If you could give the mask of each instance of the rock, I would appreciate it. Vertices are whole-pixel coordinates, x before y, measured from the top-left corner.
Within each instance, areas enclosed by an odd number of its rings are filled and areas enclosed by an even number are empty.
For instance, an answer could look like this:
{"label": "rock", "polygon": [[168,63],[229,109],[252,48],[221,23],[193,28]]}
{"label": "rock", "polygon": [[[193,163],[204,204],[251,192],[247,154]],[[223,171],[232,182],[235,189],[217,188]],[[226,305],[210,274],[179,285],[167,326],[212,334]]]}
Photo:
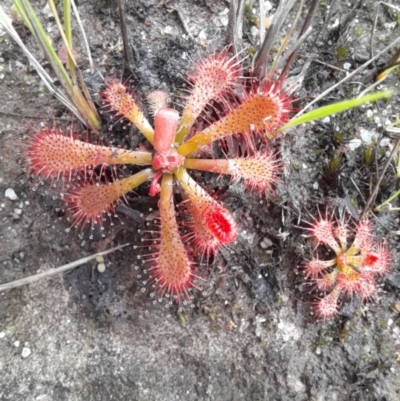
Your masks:
{"label": "rock", "polygon": [[15,189],[9,188],[7,188],[5,192],[5,197],[13,201],[17,200],[19,199],[17,195],[14,190]]}
{"label": "rock", "polygon": [[21,356],[23,357],[21,358],[26,358],[31,354],[31,350],[29,348],[25,347],[22,350]]}

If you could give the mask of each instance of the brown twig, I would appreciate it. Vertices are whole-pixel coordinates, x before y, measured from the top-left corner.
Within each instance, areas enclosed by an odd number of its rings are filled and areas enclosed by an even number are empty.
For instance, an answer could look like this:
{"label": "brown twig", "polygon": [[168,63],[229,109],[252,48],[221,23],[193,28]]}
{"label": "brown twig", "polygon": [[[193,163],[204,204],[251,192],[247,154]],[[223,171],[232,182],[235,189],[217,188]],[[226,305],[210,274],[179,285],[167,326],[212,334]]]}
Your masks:
{"label": "brown twig", "polygon": [[254,69],[253,75],[262,81],[266,76],[267,67],[267,63],[273,43],[276,37],[279,32],[286,17],[289,12],[293,7],[296,1],[297,0],[288,0],[284,1],[282,0],[274,16],[274,21],[268,30],[264,40],[258,53],[255,60]]}
{"label": "brown twig", "polygon": [[391,43],[387,46],[381,51],[378,53],[371,59],[359,67],[340,81],[334,85],[333,85],[314,99],[313,101],[308,104],[298,113],[294,116],[297,117],[303,114],[313,105],[335,89],[343,83],[347,81],[369,65],[383,54],[400,42],[400,36]]}
{"label": "brown twig", "polygon": [[72,269],[90,261],[94,259],[98,256],[103,256],[111,253],[115,251],[124,248],[130,244],[125,244],[110,249],[106,251],[96,253],[96,254],[88,256],[73,262],[64,265],[57,268],[52,268],[46,271],[27,277],[4,284],[0,284],[0,292],[32,283],[40,280],[44,278],[49,278],[61,273]]}
{"label": "brown twig", "polygon": [[123,43],[124,56],[125,66],[124,70],[126,69],[130,70],[130,62],[131,64],[133,58],[131,52],[127,49],[131,49],[130,48],[128,41],[126,23],[125,15],[124,0],[117,0],[118,4],[118,8],[120,21],[121,35]]}
{"label": "brown twig", "polygon": [[400,143],[400,138],[396,138],[394,142],[394,146],[383,168],[380,176],[374,187],[372,192],[365,206],[363,211],[362,216],[365,216],[370,210],[373,203],[374,203],[379,190],[379,187],[382,181],[386,171],[392,159],[392,158],[396,153],[399,147]]}
{"label": "brown twig", "polygon": [[231,3],[229,12],[228,31],[227,29],[228,37],[228,42],[233,44],[235,56],[242,50],[243,23],[244,13],[244,9],[246,1],[244,0],[231,0]]}
{"label": "brown twig", "polygon": [[370,56],[372,59],[373,55],[373,41],[375,29],[378,21],[378,13],[380,5],[382,4],[386,6],[394,9],[399,12],[400,10],[400,8],[397,7],[391,4],[387,3],[383,1],[379,1],[377,4],[376,12],[375,14],[374,23],[372,27],[371,35],[370,40]]}
{"label": "brown twig", "polygon": [[189,27],[183,14],[180,8],[177,4],[174,4],[170,7],[176,12],[181,23],[186,33],[192,41],[195,41],[195,39],[191,33]]}
{"label": "brown twig", "polygon": [[318,4],[318,0],[312,0],[311,4],[309,8],[307,16],[300,31],[298,40],[298,44],[289,57],[281,74],[280,79],[285,79],[291,66],[296,58],[298,50],[300,46],[310,32],[310,28],[312,23],[312,20]]}
{"label": "brown twig", "polygon": [[[329,68],[335,71],[346,73],[348,72],[345,70],[330,64],[324,62],[318,59],[313,58],[312,61],[312,62],[316,62],[315,63]],[[299,54],[298,56],[299,58],[307,60],[310,57]]]}

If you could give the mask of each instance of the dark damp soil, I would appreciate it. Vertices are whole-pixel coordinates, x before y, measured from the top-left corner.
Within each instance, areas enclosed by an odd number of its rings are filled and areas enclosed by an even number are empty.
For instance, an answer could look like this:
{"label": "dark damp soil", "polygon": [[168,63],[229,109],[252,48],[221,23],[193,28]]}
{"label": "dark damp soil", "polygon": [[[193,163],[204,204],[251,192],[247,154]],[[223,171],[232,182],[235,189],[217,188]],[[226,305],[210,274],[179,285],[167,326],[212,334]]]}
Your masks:
{"label": "dark damp soil", "polygon": [[[62,106],[49,95],[15,43],[0,30],[0,283],[4,283],[64,264],[118,244],[131,243],[128,248],[105,257],[106,271],[99,274],[94,261],[49,280],[0,293],[0,399],[17,401],[146,400],[257,400],[369,400],[392,401],[400,399],[400,284],[398,227],[399,213],[381,213],[375,221],[376,235],[386,238],[392,250],[392,270],[380,284],[375,300],[363,306],[356,300],[346,302],[338,319],[320,323],[311,315],[312,289],[301,273],[301,263],[311,250],[299,227],[301,220],[327,208],[356,217],[369,195],[375,179],[375,162],[365,163],[365,131],[381,132],[381,126],[398,111],[398,75],[394,73],[384,84],[396,90],[390,103],[365,107],[295,129],[273,144],[280,153],[283,165],[281,179],[271,200],[261,200],[247,194],[239,185],[207,177],[208,186],[217,188],[239,224],[240,234],[234,246],[218,255],[209,267],[202,267],[202,292],[193,292],[193,299],[179,310],[151,298],[142,283],[145,278],[135,246],[139,244],[150,208],[156,209],[157,201],[145,195],[132,198],[104,239],[97,234],[92,241],[86,231],[67,230],[68,225],[57,204],[42,186],[33,193],[20,164],[16,150],[26,124],[37,125],[46,120],[67,124],[71,117]],[[132,47],[132,61],[125,69],[138,93],[164,88],[178,104],[190,62],[208,49],[219,49],[226,45],[229,1],[133,1],[126,2],[128,34]],[[352,13],[352,2],[333,2],[328,21],[328,2],[322,2],[314,20],[314,32],[292,70],[298,74],[306,56],[313,52],[317,61],[311,63],[302,88],[297,92],[299,108],[370,58],[370,38],[377,2],[366,0]],[[112,0],[83,2],[79,7],[98,71],[104,76],[122,76],[123,62],[117,6]],[[369,85],[393,52],[383,56],[351,82],[332,92],[324,102],[331,102],[357,95],[363,85]],[[397,12],[381,7],[374,39],[374,53],[399,36]],[[89,75],[83,45],[77,44],[82,69],[93,93],[102,88],[102,77]],[[396,188],[394,168],[390,168],[376,202],[384,201]],[[55,24],[45,7],[45,0],[34,4],[42,13],[48,34],[58,43]],[[258,41],[249,9],[244,26],[244,42],[251,47]],[[44,64],[43,56],[20,22],[16,27],[27,44]],[[121,141],[126,134],[134,144],[136,132],[116,124],[114,142]],[[377,163],[382,166],[394,141],[378,148]],[[11,188],[19,198],[11,201],[4,193]],[[342,150],[338,168],[333,168],[332,159]],[[1,5],[8,11],[12,0],[4,0]],[[184,17],[189,33],[185,29],[178,13]]]}

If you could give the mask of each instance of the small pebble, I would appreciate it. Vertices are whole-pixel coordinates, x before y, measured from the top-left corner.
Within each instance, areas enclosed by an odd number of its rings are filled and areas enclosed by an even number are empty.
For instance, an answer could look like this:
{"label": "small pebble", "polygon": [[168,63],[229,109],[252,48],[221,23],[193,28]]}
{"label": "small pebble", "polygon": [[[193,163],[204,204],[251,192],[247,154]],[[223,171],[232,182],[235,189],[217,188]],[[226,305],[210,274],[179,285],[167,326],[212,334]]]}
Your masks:
{"label": "small pebble", "polygon": [[4,338],[5,336],[5,332],[0,332],[0,338]]}
{"label": "small pebble", "polygon": [[97,265],[97,269],[99,273],[103,273],[106,269],[106,265],[104,263],[100,263]]}
{"label": "small pebble", "polygon": [[31,354],[31,350],[29,348],[25,347],[22,350],[21,356],[23,357],[21,358],[26,358]]}
{"label": "small pebble", "polygon": [[20,341],[18,340],[14,342],[13,344],[17,349],[20,345]]}
{"label": "small pebble", "polygon": [[[360,127],[359,130],[359,135],[362,142],[368,145],[375,144],[378,140],[380,135],[378,131],[372,130],[368,130]],[[392,139],[388,138],[384,138],[379,142],[380,146],[389,146]]]}
{"label": "small pebble", "polygon": [[259,35],[259,30],[256,26],[252,26],[250,30],[251,34],[251,35],[255,37],[255,36]]}
{"label": "small pebble", "polygon": [[265,1],[264,6],[266,12],[267,10],[267,12],[271,10],[273,7],[273,6],[270,1]]}
{"label": "small pebble", "polygon": [[226,17],[221,17],[220,21],[221,21],[222,26],[227,26],[229,22],[229,19]]}
{"label": "small pebble", "polygon": [[265,237],[260,243],[261,248],[266,249],[272,246],[273,244],[271,240],[269,238]]}
{"label": "small pebble", "polygon": [[353,138],[355,139],[351,139],[347,144],[347,146],[350,150],[354,150],[361,146],[362,142],[361,139],[357,138]]}
{"label": "small pebble", "polygon": [[173,28],[170,26],[166,26],[164,29],[164,33],[167,34],[172,34],[173,32]]}
{"label": "small pebble", "polygon": [[17,200],[18,198],[18,197],[15,192],[14,189],[10,188],[9,188],[7,189],[6,189],[5,193],[5,197],[13,201]]}
{"label": "small pebble", "polygon": [[198,39],[202,41],[205,41],[207,39],[207,35],[205,30],[203,28],[203,31],[202,29],[198,35]]}

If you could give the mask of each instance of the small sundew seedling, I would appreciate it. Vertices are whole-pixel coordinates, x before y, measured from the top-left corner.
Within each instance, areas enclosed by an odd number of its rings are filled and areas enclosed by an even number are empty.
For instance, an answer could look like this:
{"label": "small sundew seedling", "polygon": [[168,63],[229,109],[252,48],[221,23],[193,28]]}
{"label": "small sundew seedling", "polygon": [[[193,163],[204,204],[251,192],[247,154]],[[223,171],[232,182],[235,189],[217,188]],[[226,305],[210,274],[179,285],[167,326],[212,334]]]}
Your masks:
{"label": "small sundew seedling", "polygon": [[339,153],[335,153],[329,163],[327,169],[327,173],[331,175],[338,173],[340,169],[341,155],[340,151]]}
{"label": "small sundew seedling", "polygon": [[360,26],[356,26],[354,29],[354,34],[356,37],[360,37],[363,31],[361,27]]}
{"label": "small sundew seedling", "polygon": [[372,144],[371,144],[367,146],[364,152],[364,161],[367,166],[369,166],[372,164],[373,160],[375,146]]}
{"label": "small sundew seedling", "polygon": [[336,133],[334,134],[334,138],[339,144],[343,144],[344,143],[345,135],[344,133],[340,132],[341,133]]}
{"label": "small sundew seedling", "polygon": [[349,47],[345,45],[338,45],[336,49],[336,56],[338,60],[343,60],[347,58],[349,53]]}
{"label": "small sundew seedling", "polygon": [[320,217],[312,222],[307,230],[310,232],[309,237],[316,242],[315,254],[320,246],[332,251],[335,257],[326,260],[314,255],[304,266],[306,277],[314,282],[320,294],[315,306],[316,314],[322,319],[329,319],[338,314],[343,300],[347,297],[351,299],[356,295],[364,301],[373,297],[376,290],[376,280],[378,276],[383,276],[388,272],[390,265],[390,255],[385,244],[381,241],[373,238],[371,223],[365,217],[356,224],[339,220],[333,217]]}
{"label": "small sundew seedling", "polygon": [[244,18],[248,21],[252,23],[254,23],[254,22],[256,18],[253,14],[253,6],[251,2],[249,1],[245,3],[244,10]]}

